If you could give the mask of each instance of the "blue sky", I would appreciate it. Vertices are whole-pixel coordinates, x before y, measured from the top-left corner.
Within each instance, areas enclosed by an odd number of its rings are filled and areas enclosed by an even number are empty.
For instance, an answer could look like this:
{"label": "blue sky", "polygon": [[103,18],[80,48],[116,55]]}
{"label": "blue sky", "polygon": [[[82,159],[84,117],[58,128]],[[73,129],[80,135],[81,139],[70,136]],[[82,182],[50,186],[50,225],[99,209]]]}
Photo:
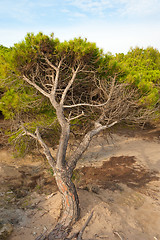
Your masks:
{"label": "blue sky", "polygon": [[32,32],[37,33],[41,31],[46,34],[54,32],[54,36],[59,38],[62,41],[72,39],[80,36],[86,38],[92,42],[96,42],[98,47],[103,48],[105,52],[117,53],[122,52],[126,53],[131,47],[143,47],[152,46],[160,50],[160,0],[13,0],[0,0],[0,44],[7,46],[12,46],[16,43],[24,39],[27,32]]}

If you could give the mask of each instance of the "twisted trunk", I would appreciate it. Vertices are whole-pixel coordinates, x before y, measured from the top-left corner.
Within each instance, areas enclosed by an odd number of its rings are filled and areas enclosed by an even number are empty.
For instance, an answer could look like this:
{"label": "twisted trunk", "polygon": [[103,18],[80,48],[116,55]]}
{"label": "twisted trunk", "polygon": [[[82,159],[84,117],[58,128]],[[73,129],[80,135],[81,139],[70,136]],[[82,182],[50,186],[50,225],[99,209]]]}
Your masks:
{"label": "twisted trunk", "polygon": [[62,196],[62,201],[63,213],[61,221],[65,226],[72,224],[78,219],[80,211],[79,206],[79,201],[76,189],[74,184],[71,179],[71,175],[65,170],[61,170],[61,171],[58,170],[55,175],[56,181],[60,192]]}
{"label": "twisted trunk", "polygon": [[76,222],[79,217],[80,214],[79,201],[76,189],[74,184],[71,179],[71,174],[67,174],[69,173],[64,169],[56,169],[55,172],[55,177],[57,184],[58,187],[62,197],[62,215],[59,222],[58,223],[53,230],[48,236],[48,240],[61,239],[65,239],[68,235],[71,229],[71,226]]}

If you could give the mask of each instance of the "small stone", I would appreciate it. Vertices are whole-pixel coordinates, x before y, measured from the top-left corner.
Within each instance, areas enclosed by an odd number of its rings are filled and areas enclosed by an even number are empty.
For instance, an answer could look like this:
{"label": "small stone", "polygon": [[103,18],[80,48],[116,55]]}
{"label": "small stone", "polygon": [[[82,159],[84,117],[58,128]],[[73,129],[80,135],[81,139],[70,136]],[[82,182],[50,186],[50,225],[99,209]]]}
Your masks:
{"label": "small stone", "polygon": [[6,224],[2,224],[0,228],[0,240],[6,240],[11,234],[13,230],[13,226],[11,224],[7,223]]}
{"label": "small stone", "polygon": [[43,231],[46,232],[47,230],[46,226],[44,226]]}
{"label": "small stone", "polygon": [[99,192],[99,187],[97,186],[91,186],[91,191],[94,193],[98,194]]}

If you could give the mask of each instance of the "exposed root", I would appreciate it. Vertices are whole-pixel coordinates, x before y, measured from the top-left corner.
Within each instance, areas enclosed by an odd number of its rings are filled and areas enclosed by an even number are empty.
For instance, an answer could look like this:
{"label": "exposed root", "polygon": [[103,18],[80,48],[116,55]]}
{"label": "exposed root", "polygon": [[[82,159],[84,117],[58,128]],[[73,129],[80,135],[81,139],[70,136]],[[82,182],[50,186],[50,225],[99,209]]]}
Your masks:
{"label": "exposed root", "polygon": [[61,225],[63,224],[58,223],[52,231],[48,234],[42,234],[35,239],[36,240],[57,240],[55,239],[63,240],[67,239],[67,237],[69,234],[71,230],[71,227],[67,226],[68,227]]}
{"label": "exposed root", "polygon": [[67,238],[67,237],[71,231],[71,227],[67,226],[69,227],[64,227],[62,224],[58,223],[54,229],[48,234],[46,235],[47,234],[42,234],[35,239],[36,240],[57,240],[55,239],[64,240],[70,240],[74,239],[78,240],[82,240],[82,236],[85,230],[85,229],[89,223],[93,215],[93,212],[92,212],[85,223],[81,230],[79,232],[75,233],[69,238]]}
{"label": "exposed root", "polygon": [[69,234],[71,230],[71,227],[70,226],[66,226],[68,227],[61,225],[63,224],[58,223],[54,229],[49,233],[47,240],[53,240],[58,239],[63,240],[63,239],[65,240]]}
{"label": "exposed root", "polygon": [[84,232],[85,229],[89,223],[93,215],[93,212],[92,212],[85,223],[81,230],[79,232],[75,233],[69,238],[65,239],[67,240],[71,240],[74,239],[78,240],[82,240],[82,236]]}
{"label": "exposed root", "polygon": [[42,234],[35,239],[36,240],[45,240],[46,238],[47,237],[43,234]]}

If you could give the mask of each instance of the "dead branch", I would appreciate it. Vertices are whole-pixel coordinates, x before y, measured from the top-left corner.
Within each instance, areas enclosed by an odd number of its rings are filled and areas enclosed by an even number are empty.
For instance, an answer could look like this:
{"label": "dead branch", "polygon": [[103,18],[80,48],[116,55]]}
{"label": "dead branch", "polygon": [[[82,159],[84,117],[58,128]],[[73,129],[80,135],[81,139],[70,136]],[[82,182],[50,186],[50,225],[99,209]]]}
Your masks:
{"label": "dead branch", "polygon": [[84,116],[84,112],[82,110],[82,113],[76,116],[71,118],[69,115],[68,121],[71,121],[79,118],[83,116]]}
{"label": "dead branch", "polygon": [[77,68],[75,69],[77,70],[72,69],[73,74],[71,79],[68,83],[64,91],[63,92],[60,103],[62,106],[64,103],[65,98],[68,91],[72,85],[77,75],[78,71],[80,67],[80,63]]}
{"label": "dead branch", "polygon": [[114,232],[114,234],[118,236],[120,240],[124,240],[123,239],[118,232]]}
{"label": "dead branch", "polygon": [[70,160],[68,164],[68,168],[71,172],[76,166],[77,162],[80,158],[89,145],[90,141],[92,140],[93,136],[97,135],[100,131],[104,130],[113,126],[118,123],[117,122],[117,121],[114,122],[108,125],[103,125],[105,126],[100,125],[94,129],[88,132],[84,137],[82,141],[79,146],[72,155],[71,154]]}
{"label": "dead branch", "polygon": [[72,108],[84,106],[95,107],[100,107],[105,106],[108,102],[107,100],[105,103],[99,104],[95,105],[97,104],[93,105],[95,104],[81,103],[80,103],[73,105],[64,105],[63,108]]}
{"label": "dead branch", "polygon": [[91,220],[91,219],[93,216],[93,211],[90,216],[88,218],[82,229],[80,230],[77,240],[82,240],[82,236],[84,232],[85,229]]}
{"label": "dead branch", "polygon": [[35,83],[30,80],[24,75],[23,74],[23,79],[27,82],[34,87],[41,93],[48,98],[49,98],[50,94],[49,94],[40,87]]}
{"label": "dead branch", "polygon": [[50,67],[54,69],[56,72],[58,68],[53,64],[49,61],[49,59],[45,56],[44,58]]}
{"label": "dead branch", "polygon": [[57,89],[59,77],[60,69],[61,66],[63,61],[63,58],[62,58],[59,63],[58,68],[56,68],[56,74],[55,79],[56,80],[52,79],[53,86],[52,89],[51,94],[53,94],[55,98],[55,94]]}
{"label": "dead branch", "polygon": [[41,136],[39,130],[37,126],[35,133],[35,134],[32,133],[26,130],[26,129],[23,125],[21,126],[23,130],[23,135],[27,135],[32,137],[33,138],[38,141],[43,149],[44,153],[47,158],[49,163],[52,167],[54,170],[55,166],[55,161],[51,154],[51,153],[48,146],[46,145]]}
{"label": "dead branch", "polygon": [[26,129],[22,124],[21,127],[23,131],[22,135],[26,135],[30,136],[36,140],[37,140],[37,136],[34,134],[26,130]]}

